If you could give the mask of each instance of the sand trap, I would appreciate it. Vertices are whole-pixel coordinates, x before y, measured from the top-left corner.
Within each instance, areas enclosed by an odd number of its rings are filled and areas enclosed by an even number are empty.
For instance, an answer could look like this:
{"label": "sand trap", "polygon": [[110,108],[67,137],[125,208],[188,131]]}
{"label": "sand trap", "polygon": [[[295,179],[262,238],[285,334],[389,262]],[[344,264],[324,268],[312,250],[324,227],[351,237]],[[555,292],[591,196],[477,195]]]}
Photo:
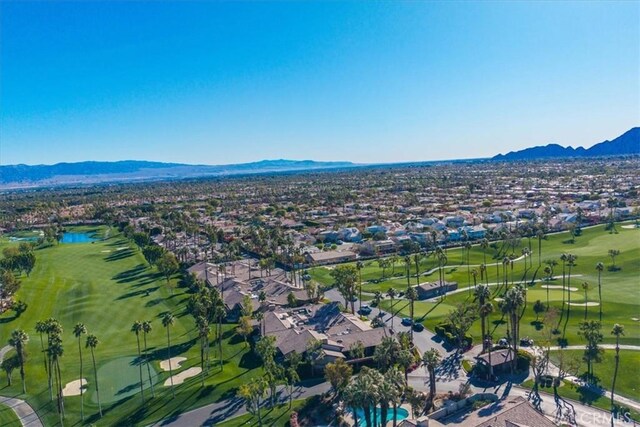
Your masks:
{"label": "sand trap", "polygon": [[110,250],[102,250],[101,253],[109,253],[112,251]]}
{"label": "sand trap", "polygon": [[83,379],[70,382],[66,384],[62,391],[63,396],[79,396],[81,393],[81,387],[85,387],[87,383],[87,380],[83,378]]}
{"label": "sand trap", "polygon": [[494,300],[499,302],[504,301],[504,299],[500,297],[496,297],[495,299],[494,297]]}
{"label": "sand trap", "polygon": [[586,307],[598,306],[601,304],[597,302],[575,303],[571,303],[565,302],[568,304],[572,306],[582,306],[580,307],[588,306]]}
{"label": "sand trap", "polygon": [[122,250],[129,249],[129,247],[120,247],[115,249],[117,250],[115,251],[120,251]]}
{"label": "sand trap", "polygon": [[165,371],[169,371],[170,366],[169,365],[169,361],[171,362],[171,366],[172,370],[175,369],[179,369],[182,362],[188,360],[184,357],[172,357],[174,358],[164,360],[160,362],[160,368]]}
{"label": "sand trap", "polygon": [[635,225],[625,225],[621,227],[624,229],[630,229],[639,228],[640,230],[640,227],[638,227]]}
{"label": "sand trap", "polygon": [[635,317],[632,317],[631,320],[633,321],[637,321],[635,322],[640,321],[640,319]]}
{"label": "sand trap", "polygon": [[[559,285],[543,285],[540,287],[547,289],[563,289],[563,287]],[[571,291],[578,291],[578,288],[572,287],[569,288],[565,287],[565,289],[569,289]]]}
{"label": "sand trap", "polygon": [[[201,373],[202,369],[199,367],[192,367],[181,372],[173,376],[173,384],[176,385],[182,384],[186,379],[193,377]],[[171,386],[171,377],[164,382],[164,386]]]}

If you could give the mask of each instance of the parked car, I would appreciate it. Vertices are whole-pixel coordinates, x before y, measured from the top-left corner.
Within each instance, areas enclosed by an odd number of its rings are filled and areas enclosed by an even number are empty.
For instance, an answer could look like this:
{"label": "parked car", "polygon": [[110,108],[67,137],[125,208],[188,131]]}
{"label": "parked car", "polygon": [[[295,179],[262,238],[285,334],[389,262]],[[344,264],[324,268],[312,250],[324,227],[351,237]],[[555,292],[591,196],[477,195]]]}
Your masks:
{"label": "parked car", "polygon": [[422,332],[424,329],[424,325],[420,323],[414,323],[412,327],[414,331],[418,332]]}
{"label": "parked car", "polygon": [[402,325],[407,326],[411,326],[413,322],[412,323],[412,319],[408,318],[403,318],[401,322]]}
{"label": "parked car", "polygon": [[503,338],[499,340],[498,343],[499,346],[508,346],[509,344],[508,340],[505,338]]}
{"label": "parked car", "polygon": [[530,337],[525,337],[520,340],[520,345],[523,346],[532,346],[534,343],[533,339],[528,338]]}
{"label": "parked car", "polygon": [[368,315],[372,312],[372,308],[369,305],[363,304],[361,308],[358,311],[359,314],[364,315]]}

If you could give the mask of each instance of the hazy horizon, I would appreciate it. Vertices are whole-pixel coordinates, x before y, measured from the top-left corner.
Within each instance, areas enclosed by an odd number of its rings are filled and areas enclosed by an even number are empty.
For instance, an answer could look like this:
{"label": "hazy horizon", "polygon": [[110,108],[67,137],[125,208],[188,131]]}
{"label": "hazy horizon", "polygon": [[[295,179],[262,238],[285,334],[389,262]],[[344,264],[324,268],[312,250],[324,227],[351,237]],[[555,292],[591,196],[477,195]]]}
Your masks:
{"label": "hazy horizon", "polygon": [[392,163],[483,158],[548,143],[585,148],[616,137],[640,123],[640,7],[639,2],[333,2],[329,3],[249,2],[94,2],[81,3],[51,2],[1,2],[0,164],[54,164],[58,162],[140,160],[193,164],[222,165],[273,159],[303,159],[365,163]]}

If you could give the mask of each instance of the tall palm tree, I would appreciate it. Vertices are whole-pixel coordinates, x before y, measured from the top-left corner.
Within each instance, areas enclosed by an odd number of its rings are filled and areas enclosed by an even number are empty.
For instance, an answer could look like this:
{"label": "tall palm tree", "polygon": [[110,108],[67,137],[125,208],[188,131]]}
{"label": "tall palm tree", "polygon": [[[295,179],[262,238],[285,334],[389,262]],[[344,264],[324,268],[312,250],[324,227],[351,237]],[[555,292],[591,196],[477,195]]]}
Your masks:
{"label": "tall palm tree", "polygon": [[49,356],[50,364],[49,371],[53,371],[56,384],[57,403],[61,424],[63,424],[64,415],[64,406],[62,390],[62,384],[59,360],[62,356],[64,352],[61,339],[59,335],[52,335],[47,351]]}
{"label": "tall palm tree", "polygon": [[13,331],[8,342],[10,346],[14,348],[16,351],[20,368],[20,372],[22,383],[23,393],[26,394],[26,389],[25,376],[24,365],[26,358],[26,351],[25,347],[29,339],[29,337],[25,331],[17,329]]}
{"label": "tall palm tree", "polygon": [[505,294],[504,299],[501,303],[501,308],[503,313],[508,315],[510,321],[513,352],[514,355],[512,363],[512,370],[515,369],[515,365],[517,361],[517,357],[515,357],[518,349],[519,331],[519,324],[520,318],[519,314],[520,308],[524,305],[525,299],[524,291],[519,285],[508,290]]}
{"label": "tall palm tree", "polygon": [[102,416],[102,410],[99,392],[99,385],[98,381],[97,368],[95,358],[95,350],[98,346],[99,342],[98,338],[93,334],[89,334],[86,339],[86,343],[85,347],[89,348],[91,353],[94,373],[95,385],[96,395],[99,408],[99,413],[100,419]]}
{"label": "tall palm tree", "polygon": [[395,298],[397,294],[394,288],[390,287],[387,292],[386,295],[390,298],[391,302],[390,313],[391,311],[391,328],[393,328],[393,321],[395,313],[393,308],[394,306],[394,298]]}
{"label": "tall palm tree", "polygon": [[358,277],[359,285],[358,283],[359,289],[359,310],[363,309],[362,308],[362,274],[361,272],[364,267],[364,263],[362,261],[358,261],[357,263],[356,261],[356,268],[358,273]]}
{"label": "tall palm tree", "polygon": [[482,310],[486,303],[489,301],[491,293],[489,288],[486,284],[482,284],[475,288],[474,294],[474,298],[478,305],[480,311],[481,325],[481,334],[483,342],[483,351],[484,349],[484,343],[486,336],[486,316],[483,316]]}
{"label": "tall palm tree", "polygon": [[40,336],[41,347],[41,351],[43,355],[43,360],[45,371],[46,372],[48,372],[47,365],[46,356],[43,338],[43,334],[47,332],[47,325],[45,321],[37,321],[35,325],[35,329],[36,331]]}
{"label": "tall palm tree", "polygon": [[139,367],[140,388],[141,398],[144,405],[144,401],[145,403],[143,387],[142,370],[142,362],[140,340],[140,334],[143,330],[143,325],[141,321],[136,321],[132,324],[131,331],[136,335],[138,358],[137,362]]}
{"label": "tall palm tree", "polygon": [[209,363],[205,364],[205,359],[209,360],[208,359],[208,345],[210,330],[209,324],[206,318],[201,316],[196,319],[196,323],[198,330],[199,337],[201,342],[200,354],[201,358],[201,379],[202,387],[204,387],[204,382],[206,367]]}
{"label": "tall palm tree", "polygon": [[486,250],[487,250],[489,246],[489,242],[488,239],[484,238],[483,238],[480,243],[480,246],[482,250],[483,254],[483,263],[486,267]]}
{"label": "tall palm tree", "polygon": [[538,239],[538,256],[539,266],[541,266],[542,260],[542,255],[541,257],[542,249],[542,240],[544,239],[545,235],[544,230],[542,229],[538,229],[536,235]]}
{"label": "tall palm tree", "polygon": [[403,259],[405,266],[407,282],[407,287],[410,287],[410,272],[412,263],[411,258],[409,255],[406,255]]}
{"label": "tall palm tree", "polygon": [[[408,287],[408,288],[405,294],[406,298],[409,300],[410,304],[410,316],[412,324],[413,326],[414,318],[414,303],[418,296],[417,293],[416,289],[413,287]],[[413,327],[410,328],[410,333],[411,341],[413,341]]]}
{"label": "tall palm tree", "polygon": [[[620,349],[619,342],[621,336],[624,336],[624,326],[616,323],[610,333],[616,337],[616,342],[615,353],[616,351],[615,360],[615,365],[612,385],[611,392],[611,407],[612,413],[614,410],[614,397],[615,387],[619,366],[619,353]],[[611,417],[612,421],[612,427],[613,425],[613,417]]]}
{"label": "tall palm tree", "polygon": [[405,377],[397,367],[393,367],[384,374],[384,380],[394,386],[397,392],[394,399],[391,402],[393,409],[393,426],[396,427],[397,423],[397,408],[401,401],[401,397],[404,391],[406,385],[406,381]]}
{"label": "tall palm tree", "polygon": [[575,262],[577,258],[577,255],[572,254],[568,254],[567,259],[568,270],[567,283],[567,292],[568,308],[567,306],[568,311],[568,315],[570,314],[571,302],[571,289],[570,284],[572,267],[576,265]]}
{"label": "tall palm tree", "polygon": [[[387,415],[388,417],[389,404],[396,401],[398,398],[398,391],[394,384],[390,382],[383,379],[378,385],[377,389],[378,399],[380,406],[380,417],[381,425],[386,425]],[[395,413],[394,418],[395,420]]]}
{"label": "tall palm tree", "polygon": [[[60,341],[60,337],[63,331],[62,325],[54,318],[50,318],[45,321],[48,347],[51,347],[54,342]],[[53,401],[53,380],[55,376],[55,372],[53,372],[52,367],[53,361],[52,363],[51,353],[47,350],[46,354],[48,367],[47,371],[48,375],[48,384],[50,396],[51,401]]]}
{"label": "tall palm tree", "polygon": [[83,377],[83,367],[82,348],[80,339],[83,334],[87,334],[87,330],[86,326],[82,323],[77,323],[74,327],[73,332],[74,336],[78,339],[78,345],[80,365],[80,384],[81,406],[81,418],[84,422],[83,395],[83,390],[84,388],[82,383]]}
{"label": "tall palm tree", "polygon": [[423,254],[419,252],[418,252],[413,255],[413,260],[415,265],[416,273],[416,284],[418,285],[420,284],[419,273],[419,268],[420,262],[423,256]]}
{"label": "tall palm tree", "polygon": [[172,396],[175,397],[175,392],[174,388],[172,371],[170,347],[171,347],[170,336],[170,326],[174,325],[175,319],[171,313],[167,312],[162,316],[162,325],[166,328],[167,334],[167,349],[170,378],[171,388],[172,392]]}
{"label": "tall palm tree", "polygon": [[585,322],[587,320],[588,306],[588,295],[589,285],[586,281],[582,283],[582,288],[584,292],[584,318]]}
{"label": "tall palm tree", "polygon": [[595,267],[598,272],[598,282],[599,304],[599,320],[602,321],[602,302],[601,283],[601,276],[602,272],[604,269],[604,265],[602,262],[598,262]]}
{"label": "tall palm tree", "polygon": [[147,367],[149,381],[152,394],[152,397],[155,397],[153,382],[149,362],[148,351],[147,340],[147,336],[152,330],[151,321],[146,320],[142,322],[143,340],[144,345],[145,363]]}
{"label": "tall palm tree", "polygon": [[566,265],[568,258],[569,254],[565,253],[561,253],[560,259],[562,263],[562,310],[564,310],[565,302],[565,280],[566,276],[565,275]]}
{"label": "tall palm tree", "polygon": [[436,393],[436,376],[435,371],[441,361],[441,356],[437,349],[433,348],[424,353],[422,359],[422,364],[426,369],[428,373],[429,377],[429,402],[432,403]]}

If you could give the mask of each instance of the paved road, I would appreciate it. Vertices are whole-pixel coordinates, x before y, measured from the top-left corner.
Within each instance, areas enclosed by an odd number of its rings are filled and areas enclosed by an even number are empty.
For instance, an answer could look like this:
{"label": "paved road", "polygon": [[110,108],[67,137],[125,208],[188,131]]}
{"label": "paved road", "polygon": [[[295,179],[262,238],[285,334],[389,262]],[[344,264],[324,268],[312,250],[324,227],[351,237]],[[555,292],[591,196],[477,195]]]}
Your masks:
{"label": "paved road", "polygon": [[[155,427],[163,426],[174,427],[179,427],[212,426],[225,420],[247,413],[243,400],[238,397],[236,397],[218,402],[190,411],[181,414],[174,418],[166,419],[153,425]],[[327,392],[330,388],[329,384],[325,382],[308,387],[299,386],[294,389],[293,396],[293,400],[302,399]],[[288,392],[282,385],[278,389],[278,402],[287,402],[289,398]]]}
{"label": "paved road", "polygon": [[[23,400],[4,396],[0,396],[0,403],[13,409],[23,426],[27,427],[43,427],[43,425],[37,414],[29,404]],[[0,349],[0,363],[2,363],[4,356],[12,349],[10,346],[6,346]]]}

